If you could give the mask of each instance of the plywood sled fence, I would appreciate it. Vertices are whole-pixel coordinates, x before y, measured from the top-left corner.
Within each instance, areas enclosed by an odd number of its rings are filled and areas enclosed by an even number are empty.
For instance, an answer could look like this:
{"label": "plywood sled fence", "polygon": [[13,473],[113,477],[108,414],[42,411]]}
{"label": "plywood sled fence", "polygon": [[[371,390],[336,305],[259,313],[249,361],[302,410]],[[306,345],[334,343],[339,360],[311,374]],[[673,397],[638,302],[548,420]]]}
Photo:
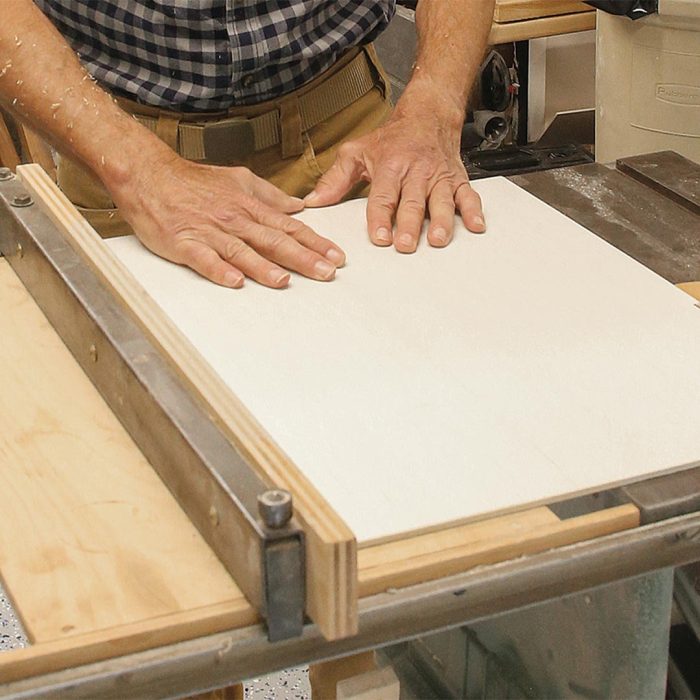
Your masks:
{"label": "plywood sled fence", "polygon": [[[508,181],[498,178],[474,184],[484,201],[489,230],[484,236],[470,235],[459,224],[454,243],[443,251],[422,244],[412,257],[370,245],[364,229],[364,201],[349,202],[330,209],[304,211],[302,219],[345,249],[349,263],[330,284],[294,276],[289,290],[270,290],[249,281],[241,291],[221,288],[151,254],[132,236],[103,242],[36,165],[17,169],[26,188],[119,302],[123,313],[137,321],[230,441],[270,486],[290,489],[306,539],[307,612],[330,639],[348,636],[356,630],[358,597],[458,573],[476,565],[495,562],[638,526],[640,514],[634,505],[623,504],[568,519],[559,518],[546,505],[688,467],[700,462],[700,434],[693,419],[700,410],[700,312],[693,299]],[[148,608],[136,628],[137,613],[80,627],[87,644],[62,637],[63,617],[46,633],[35,627],[37,647],[0,659],[0,674],[20,676],[102,657],[117,645],[124,653],[145,647],[157,610]],[[156,626],[153,644],[196,634],[253,622],[255,615],[227,574],[218,569],[215,598],[177,605]],[[9,590],[32,590],[30,566],[4,573]],[[188,557],[194,562],[211,553],[201,541]],[[173,501],[156,478],[154,494]],[[81,479],[78,469],[65,477]]]}

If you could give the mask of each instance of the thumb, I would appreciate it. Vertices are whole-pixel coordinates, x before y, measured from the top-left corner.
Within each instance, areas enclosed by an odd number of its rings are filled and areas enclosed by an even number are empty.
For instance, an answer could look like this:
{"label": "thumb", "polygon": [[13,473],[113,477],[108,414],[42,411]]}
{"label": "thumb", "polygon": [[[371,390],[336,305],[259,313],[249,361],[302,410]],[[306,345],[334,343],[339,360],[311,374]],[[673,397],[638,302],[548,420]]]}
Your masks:
{"label": "thumb", "polygon": [[304,198],[304,205],[311,207],[320,207],[339,203],[355,184],[361,179],[364,168],[362,161],[357,155],[354,147],[347,143],[339,151],[334,163],[318,181],[314,190]]}

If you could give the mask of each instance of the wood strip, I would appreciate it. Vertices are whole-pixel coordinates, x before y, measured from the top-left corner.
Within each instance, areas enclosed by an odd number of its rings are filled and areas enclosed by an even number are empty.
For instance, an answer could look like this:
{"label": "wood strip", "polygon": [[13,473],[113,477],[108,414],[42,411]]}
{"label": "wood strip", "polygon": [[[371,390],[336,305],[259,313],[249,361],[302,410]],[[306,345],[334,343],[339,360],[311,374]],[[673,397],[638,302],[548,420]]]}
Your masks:
{"label": "wood strip", "polygon": [[695,214],[700,216],[700,165],[672,151],[664,151],[650,154],[619,159],[616,164],[617,169],[667,197]]}
{"label": "wood strip", "polygon": [[256,623],[256,613],[245,600],[241,598],[216,605],[182,612],[105,630],[74,636],[0,654],[0,679],[5,683],[98,661],[195,638],[204,635],[241,627]]}
{"label": "wood strip", "polygon": [[547,508],[537,508],[402,541],[361,549],[359,553],[360,594],[364,597],[394,588],[403,587],[455,574],[480,565],[491,564],[639,526],[640,518],[639,510],[632,503],[566,520],[560,520]]}
{"label": "wood strip", "polygon": [[591,12],[591,6],[585,4],[580,0],[496,0],[494,15],[494,21],[501,23],[513,22],[574,13]]}
{"label": "wood strip", "polygon": [[700,281],[695,282],[691,282],[678,284],[677,286],[691,296],[700,301]]}
{"label": "wood strip", "polygon": [[596,12],[592,11],[553,17],[542,18],[504,24],[493,23],[488,41],[489,45],[494,45],[564,34],[592,30],[596,28]]}
{"label": "wood strip", "polygon": [[4,167],[8,167],[14,171],[21,161],[13,140],[6,124],[4,115],[0,111],[0,166]]}
{"label": "wood strip", "polygon": [[160,348],[192,392],[210,412],[229,439],[267,482],[293,493],[296,515],[306,534],[307,612],[329,640],[355,634],[357,627],[357,545],[353,534],[314,487],[287,457],[230,390],[201,358],[188,341],[173,325],[133,277],[110,252],[98,235],[38,165],[18,166],[18,175],[41,207],[95,272],[100,276],[152,341]]}
{"label": "wood strip", "polygon": [[0,258],[0,297],[4,301],[0,322],[0,421],[4,427],[0,435],[0,509],[4,519],[0,532],[0,566],[3,582],[17,609],[32,643],[53,641],[228,602],[250,608],[243,595],[71,355],[6,260]]}

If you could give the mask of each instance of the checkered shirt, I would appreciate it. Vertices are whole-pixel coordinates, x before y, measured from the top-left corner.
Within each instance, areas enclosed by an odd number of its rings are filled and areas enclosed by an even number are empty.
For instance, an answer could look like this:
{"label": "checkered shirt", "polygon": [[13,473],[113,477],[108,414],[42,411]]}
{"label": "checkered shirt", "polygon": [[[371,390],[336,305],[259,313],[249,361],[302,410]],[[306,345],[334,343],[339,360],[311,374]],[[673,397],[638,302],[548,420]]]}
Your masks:
{"label": "checkered shirt", "polygon": [[187,111],[221,110],[236,105],[253,104],[288,93],[309,81],[331,66],[338,56],[351,47],[369,42],[387,25],[395,9],[394,0],[34,0],[79,54],[88,71],[102,84],[114,93],[154,106]]}

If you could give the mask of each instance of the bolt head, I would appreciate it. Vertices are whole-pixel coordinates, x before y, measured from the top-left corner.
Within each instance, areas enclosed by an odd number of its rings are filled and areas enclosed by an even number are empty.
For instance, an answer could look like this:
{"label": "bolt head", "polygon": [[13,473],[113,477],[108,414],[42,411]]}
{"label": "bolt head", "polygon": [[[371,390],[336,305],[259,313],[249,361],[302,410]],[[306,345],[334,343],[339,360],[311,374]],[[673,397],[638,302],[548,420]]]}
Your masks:
{"label": "bolt head", "polygon": [[10,169],[11,168],[4,167],[0,167],[0,181],[4,181],[12,179],[14,175]]}
{"label": "bolt head", "polygon": [[293,509],[292,504],[292,496],[288,491],[280,489],[271,489],[258,496],[258,508],[260,516],[264,524],[271,529],[275,529],[283,527],[288,523],[292,516]]}
{"label": "bolt head", "polygon": [[19,208],[31,206],[33,203],[32,197],[28,194],[21,194],[14,197],[11,203],[13,207],[19,207]]}

